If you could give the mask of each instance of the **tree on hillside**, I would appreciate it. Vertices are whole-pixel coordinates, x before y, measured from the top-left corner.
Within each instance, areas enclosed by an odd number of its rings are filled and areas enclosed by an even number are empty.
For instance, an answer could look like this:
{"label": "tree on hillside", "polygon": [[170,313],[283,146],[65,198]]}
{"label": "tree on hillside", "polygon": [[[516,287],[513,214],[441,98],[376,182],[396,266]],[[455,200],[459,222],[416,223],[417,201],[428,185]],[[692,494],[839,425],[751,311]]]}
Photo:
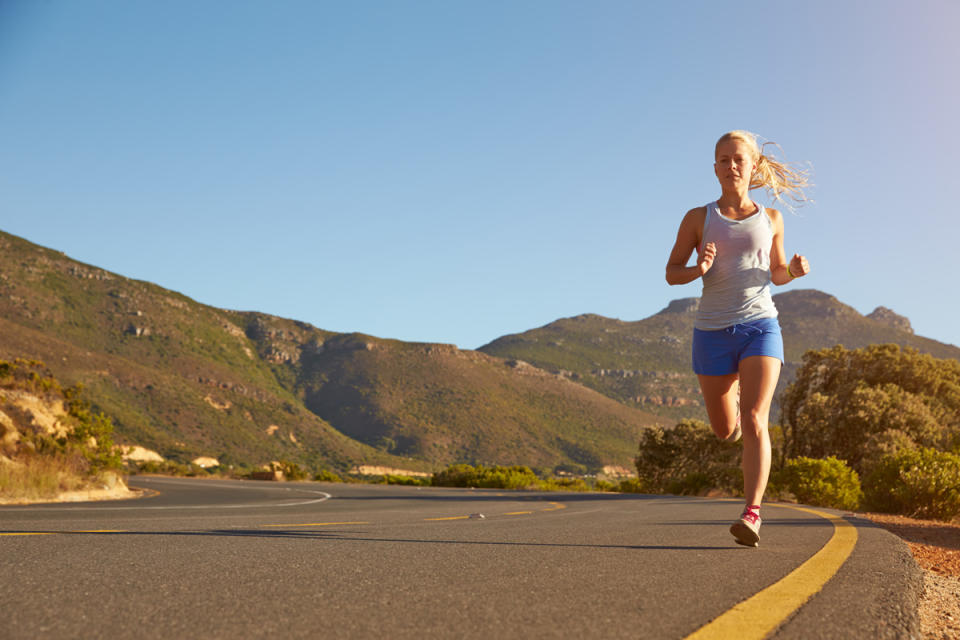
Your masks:
{"label": "tree on hillside", "polygon": [[960,362],[950,359],[940,359],[895,345],[873,345],[862,349],[848,350],[841,346],[807,352],[795,380],[785,391],[782,400],[783,445],[780,462],[799,457],[822,458],[832,455],[844,460],[861,474],[884,455],[904,449],[927,447],[947,451],[960,449]]}

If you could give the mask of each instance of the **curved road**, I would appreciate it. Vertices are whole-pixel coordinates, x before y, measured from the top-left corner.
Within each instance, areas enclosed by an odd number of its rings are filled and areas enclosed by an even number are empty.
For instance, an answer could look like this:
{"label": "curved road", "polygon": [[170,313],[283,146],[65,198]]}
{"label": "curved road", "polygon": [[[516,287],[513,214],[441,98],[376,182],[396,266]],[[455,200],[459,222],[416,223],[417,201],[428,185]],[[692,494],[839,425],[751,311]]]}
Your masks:
{"label": "curved road", "polygon": [[[771,505],[765,507],[760,549],[734,545],[726,529],[740,506],[732,501],[661,496],[516,492],[360,485],[183,479],[137,476],[130,483],[150,493],[138,500],[0,508],[1,638],[329,637],[334,638],[686,638],[760,592],[762,613],[778,612],[772,638],[907,638],[915,632],[919,574],[905,546],[893,536],[863,520],[820,509],[814,511]],[[788,577],[800,566],[828,572],[804,605],[789,603],[805,587],[801,577]],[[698,637],[732,637],[714,626],[705,628]],[[840,553],[843,538],[854,548],[848,557]],[[746,618],[750,625],[760,617],[753,608]],[[779,592],[767,588],[788,576]],[[734,634],[746,638],[756,628]]]}

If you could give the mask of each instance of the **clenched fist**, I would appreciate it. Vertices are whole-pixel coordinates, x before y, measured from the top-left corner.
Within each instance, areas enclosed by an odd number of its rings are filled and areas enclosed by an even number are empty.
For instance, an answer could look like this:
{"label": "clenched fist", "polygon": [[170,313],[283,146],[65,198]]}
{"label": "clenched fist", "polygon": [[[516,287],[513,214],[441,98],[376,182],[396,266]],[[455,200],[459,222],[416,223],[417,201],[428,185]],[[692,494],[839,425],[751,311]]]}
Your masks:
{"label": "clenched fist", "polygon": [[792,277],[797,278],[808,274],[810,270],[808,261],[805,257],[795,253],[789,264],[789,273]]}
{"label": "clenched fist", "polygon": [[710,269],[716,256],[717,251],[716,244],[712,242],[710,242],[705,245],[703,253],[699,256],[698,265],[702,276]]}

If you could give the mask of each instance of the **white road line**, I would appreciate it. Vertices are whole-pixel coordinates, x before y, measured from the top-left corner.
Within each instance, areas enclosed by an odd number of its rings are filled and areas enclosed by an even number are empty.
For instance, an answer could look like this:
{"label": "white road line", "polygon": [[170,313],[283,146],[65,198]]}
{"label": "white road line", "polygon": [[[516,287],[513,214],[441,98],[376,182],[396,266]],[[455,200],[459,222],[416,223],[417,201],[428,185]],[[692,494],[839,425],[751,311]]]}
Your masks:
{"label": "white road line", "polygon": [[[273,508],[299,506],[320,503],[330,499],[332,495],[325,492],[302,489],[294,489],[284,488],[285,490],[320,495],[319,498],[274,504],[263,503],[241,504],[215,504],[193,505],[143,506],[118,506],[114,507],[102,506],[102,501],[96,506],[56,507],[57,503],[47,503],[46,507],[16,507],[16,512],[37,511],[118,511],[206,509],[266,508]],[[220,485],[226,488],[247,488],[245,487],[227,487]]]}

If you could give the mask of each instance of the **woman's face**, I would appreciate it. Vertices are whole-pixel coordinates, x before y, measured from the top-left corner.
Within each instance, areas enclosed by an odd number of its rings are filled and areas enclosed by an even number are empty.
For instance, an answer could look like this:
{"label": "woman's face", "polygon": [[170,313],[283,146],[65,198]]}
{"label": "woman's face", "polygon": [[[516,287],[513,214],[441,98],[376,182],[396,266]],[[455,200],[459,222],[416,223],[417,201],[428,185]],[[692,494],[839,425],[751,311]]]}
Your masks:
{"label": "woman's face", "polygon": [[728,186],[736,188],[741,187],[748,188],[752,176],[756,166],[751,145],[739,139],[727,139],[717,145],[715,164],[715,173],[722,186]]}

